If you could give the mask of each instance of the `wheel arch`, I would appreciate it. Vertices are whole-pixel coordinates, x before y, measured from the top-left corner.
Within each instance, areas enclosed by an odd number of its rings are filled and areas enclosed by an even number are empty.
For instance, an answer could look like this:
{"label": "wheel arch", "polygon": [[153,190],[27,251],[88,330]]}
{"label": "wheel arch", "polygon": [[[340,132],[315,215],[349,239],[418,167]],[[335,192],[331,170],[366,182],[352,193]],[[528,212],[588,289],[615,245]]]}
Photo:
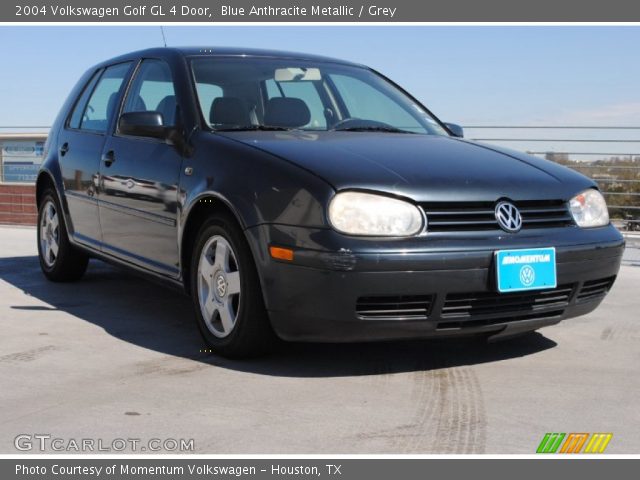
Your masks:
{"label": "wheel arch", "polygon": [[228,200],[213,192],[208,192],[200,195],[193,201],[191,206],[186,213],[180,232],[180,253],[181,275],[186,293],[191,293],[190,277],[191,258],[199,230],[206,219],[216,214],[222,214],[226,215],[233,220],[243,233],[248,244],[253,257],[252,260],[256,265],[254,247],[252,243],[245,233],[246,226],[241,216]]}
{"label": "wheel arch", "polygon": [[74,243],[70,235],[73,229],[65,196],[62,193],[62,186],[57,182],[55,174],[47,168],[42,168],[38,174],[36,181],[36,208],[39,208],[44,192],[48,189],[53,190],[61,207],[62,211],[61,213],[64,217],[66,230],[73,244]]}
{"label": "wheel arch", "polygon": [[36,206],[39,206],[43,195],[45,190],[50,187],[58,194],[57,189],[55,182],[51,173],[46,170],[41,170],[38,175],[36,182]]}

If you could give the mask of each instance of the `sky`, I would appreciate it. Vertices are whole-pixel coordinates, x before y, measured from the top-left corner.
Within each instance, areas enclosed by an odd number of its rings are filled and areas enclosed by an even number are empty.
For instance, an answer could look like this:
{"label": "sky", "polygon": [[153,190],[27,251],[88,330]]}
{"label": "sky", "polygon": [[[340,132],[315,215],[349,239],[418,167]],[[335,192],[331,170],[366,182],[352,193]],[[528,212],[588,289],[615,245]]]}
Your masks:
{"label": "sky", "polygon": [[[299,51],[336,57],[369,65],[396,81],[431,109],[442,120],[466,125],[640,125],[640,63],[636,49],[640,43],[640,27],[534,26],[416,26],[234,26],[178,27],[166,26],[165,33],[168,46],[240,46]],[[158,26],[105,26],[9,27],[0,27],[0,126],[21,125],[50,125],[68,92],[83,72],[95,63],[128,51],[163,45],[161,32]]]}

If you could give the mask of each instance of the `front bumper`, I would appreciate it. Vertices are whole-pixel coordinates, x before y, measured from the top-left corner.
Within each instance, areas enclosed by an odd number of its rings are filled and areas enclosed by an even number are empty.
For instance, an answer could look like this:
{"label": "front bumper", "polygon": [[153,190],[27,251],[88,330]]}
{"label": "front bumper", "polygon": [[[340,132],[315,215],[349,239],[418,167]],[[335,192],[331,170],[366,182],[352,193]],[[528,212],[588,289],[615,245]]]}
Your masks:
{"label": "front bumper", "polygon": [[[624,248],[624,240],[613,226],[587,230],[572,227],[534,231],[516,235],[444,235],[397,241],[348,238],[329,230],[309,230],[296,227],[263,225],[246,230],[256,258],[266,303],[274,330],[282,339],[300,341],[343,342],[420,338],[484,333],[507,335],[535,329],[590,312],[598,306],[612,285],[618,272]],[[555,246],[557,262],[557,289],[513,294],[497,294],[495,286],[494,251],[501,249],[542,247]],[[280,262],[269,259],[267,246],[273,244],[295,248],[294,263]]]}

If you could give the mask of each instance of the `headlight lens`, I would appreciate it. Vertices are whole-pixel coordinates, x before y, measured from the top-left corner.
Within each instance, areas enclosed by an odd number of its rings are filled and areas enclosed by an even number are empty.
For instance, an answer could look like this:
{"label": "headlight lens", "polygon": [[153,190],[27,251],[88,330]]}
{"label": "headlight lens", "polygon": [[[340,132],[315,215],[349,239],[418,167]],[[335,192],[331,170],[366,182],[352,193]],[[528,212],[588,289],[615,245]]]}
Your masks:
{"label": "headlight lens", "polygon": [[335,229],[343,233],[353,235],[386,236],[410,236],[419,233],[423,227],[423,216],[417,207],[407,202],[386,196],[361,192],[348,191],[337,194],[331,201],[329,207],[329,218],[332,225]]}
{"label": "headlight lens", "polygon": [[605,199],[600,192],[594,189],[588,189],[572,198],[569,205],[571,213],[578,226],[585,228],[603,226],[609,224],[609,215]]}

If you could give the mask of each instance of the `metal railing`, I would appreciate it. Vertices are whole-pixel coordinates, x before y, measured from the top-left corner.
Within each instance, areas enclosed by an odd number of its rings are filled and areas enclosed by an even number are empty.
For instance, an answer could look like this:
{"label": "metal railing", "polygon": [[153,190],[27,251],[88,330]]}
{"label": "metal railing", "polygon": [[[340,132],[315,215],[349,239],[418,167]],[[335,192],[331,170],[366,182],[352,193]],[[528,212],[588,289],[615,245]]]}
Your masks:
{"label": "metal railing", "polygon": [[471,125],[465,127],[467,137],[479,141],[516,149],[557,162],[582,173],[594,179],[607,199],[612,218],[628,222],[625,228],[632,229],[640,225],[640,152],[640,131],[640,126],[571,126]]}
{"label": "metal railing", "polygon": [[[545,158],[567,166],[592,178],[597,182],[607,199],[612,217],[632,222],[640,222],[640,152],[640,131],[640,126],[575,126],[525,125],[469,125],[464,127],[466,137],[474,140],[512,148]],[[44,139],[49,128],[45,126],[0,126],[0,148],[3,141],[27,139]],[[0,181],[6,181],[4,173],[6,164],[0,151]],[[8,158],[5,151],[4,159]]]}

